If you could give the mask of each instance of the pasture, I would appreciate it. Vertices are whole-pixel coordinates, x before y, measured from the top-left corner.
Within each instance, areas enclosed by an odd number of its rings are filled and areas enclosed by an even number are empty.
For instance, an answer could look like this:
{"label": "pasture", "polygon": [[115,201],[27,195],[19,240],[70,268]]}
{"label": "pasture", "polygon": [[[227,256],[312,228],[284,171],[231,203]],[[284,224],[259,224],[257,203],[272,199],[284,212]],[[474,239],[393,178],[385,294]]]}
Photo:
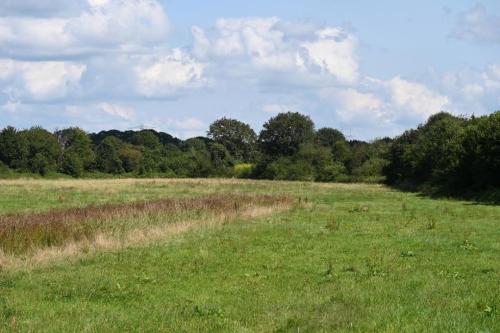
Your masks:
{"label": "pasture", "polygon": [[165,332],[500,332],[500,207],[446,199],[435,200],[410,193],[402,193],[380,185],[228,180],[209,179],[205,180],[0,180],[0,332],[122,332],[126,331]]}

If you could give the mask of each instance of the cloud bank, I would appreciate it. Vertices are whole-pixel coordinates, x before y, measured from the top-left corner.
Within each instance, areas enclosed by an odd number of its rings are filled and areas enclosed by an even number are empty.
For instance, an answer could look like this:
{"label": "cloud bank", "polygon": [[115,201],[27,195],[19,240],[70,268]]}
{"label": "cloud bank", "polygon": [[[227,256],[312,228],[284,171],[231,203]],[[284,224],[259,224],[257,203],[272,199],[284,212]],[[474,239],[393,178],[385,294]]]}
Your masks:
{"label": "cloud bank", "polygon": [[[21,1],[5,0],[0,5],[0,121],[33,125],[21,120],[29,117],[46,125],[77,125],[93,130],[108,128],[130,128],[142,124],[168,131],[180,136],[203,134],[209,122],[220,116],[229,116],[249,121],[254,126],[274,114],[290,110],[307,113],[325,125],[354,129],[354,134],[363,139],[396,134],[403,128],[414,125],[436,112],[447,110],[458,114],[491,112],[500,101],[500,64],[491,64],[484,68],[463,68],[441,73],[431,79],[423,81],[402,74],[385,77],[375,77],[363,71],[363,59],[360,55],[361,38],[350,28],[299,21],[289,21],[276,17],[219,18],[210,26],[191,26],[192,42],[181,47],[170,45],[172,26],[165,7],[158,0],[57,0]],[[500,43],[500,19],[478,5],[459,15],[453,35],[466,41]]]}

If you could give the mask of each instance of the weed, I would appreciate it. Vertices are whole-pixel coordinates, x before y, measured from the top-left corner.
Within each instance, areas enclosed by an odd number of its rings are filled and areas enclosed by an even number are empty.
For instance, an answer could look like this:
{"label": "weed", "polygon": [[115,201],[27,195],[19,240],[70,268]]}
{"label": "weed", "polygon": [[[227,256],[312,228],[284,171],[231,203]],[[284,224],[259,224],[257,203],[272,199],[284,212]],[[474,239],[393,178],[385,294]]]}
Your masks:
{"label": "weed", "polygon": [[474,244],[468,240],[465,240],[460,246],[461,249],[468,251],[474,251],[478,250],[478,247]]}
{"label": "weed", "polygon": [[414,252],[412,251],[405,251],[401,253],[401,257],[407,258],[411,258],[416,256]]}
{"label": "weed", "polygon": [[436,221],[434,217],[433,216],[429,216],[431,217],[428,217],[427,229],[429,230],[433,230],[436,229]]}
{"label": "weed", "polygon": [[327,223],[325,227],[328,231],[333,232],[338,231],[340,228],[340,223],[335,217],[331,217],[330,221]]}

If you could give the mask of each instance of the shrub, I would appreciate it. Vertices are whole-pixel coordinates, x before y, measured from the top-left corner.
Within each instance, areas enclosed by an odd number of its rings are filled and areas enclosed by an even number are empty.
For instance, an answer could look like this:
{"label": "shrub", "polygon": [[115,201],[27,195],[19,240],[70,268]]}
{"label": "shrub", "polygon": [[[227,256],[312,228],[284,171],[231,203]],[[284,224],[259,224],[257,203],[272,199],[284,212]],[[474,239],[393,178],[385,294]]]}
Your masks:
{"label": "shrub", "polygon": [[251,178],[254,168],[255,164],[245,163],[239,163],[241,164],[236,164],[234,167],[234,174],[236,178],[240,178],[245,179]]}
{"label": "shrub", "polygon": [[314,167],[309,163],[303,160],[294,161],[288,158],[282,157],[268,165],[267,174],[271,176],[272,179],[277,180],[305,181],[313,181],[315,177],[314,176]]}
{"label": "shrub", "polygon": [[342,176],[346,176],[347,172],[346,168],[342,163],[338,162],[334,162],[318,170],[317,173],[316,180],[319,181],[326,182],[330,182],[339,181]]}

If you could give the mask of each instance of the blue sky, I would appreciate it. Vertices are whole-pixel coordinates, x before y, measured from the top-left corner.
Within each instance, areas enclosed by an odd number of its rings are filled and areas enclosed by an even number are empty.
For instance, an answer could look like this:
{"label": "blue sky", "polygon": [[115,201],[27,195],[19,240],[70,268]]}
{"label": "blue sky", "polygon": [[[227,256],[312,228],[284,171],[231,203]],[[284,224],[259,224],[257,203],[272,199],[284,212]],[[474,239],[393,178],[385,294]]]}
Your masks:
{"label": "blue sky", "polygon": [[500,109],[500,2],[491,0],[419,1],[309,1],[161,0],[3,0],[0,6],[0,127],[11,125],[22,128],[41,125],[51,130],[68,126],[79,126],[89,131],[114,128],[127,129],[143,126],[165,131],[183,138],[203,134],[213,120],[223,116],[237,118],[249,123],[258,131],[265,121],[279,112],[294,110],[310,115],[318,127],[329,126],[338,128],[355,138],[368,140],[387,135],[392,136],[423,121],[432,114],[443,110],[462,115],[482,115]]}

